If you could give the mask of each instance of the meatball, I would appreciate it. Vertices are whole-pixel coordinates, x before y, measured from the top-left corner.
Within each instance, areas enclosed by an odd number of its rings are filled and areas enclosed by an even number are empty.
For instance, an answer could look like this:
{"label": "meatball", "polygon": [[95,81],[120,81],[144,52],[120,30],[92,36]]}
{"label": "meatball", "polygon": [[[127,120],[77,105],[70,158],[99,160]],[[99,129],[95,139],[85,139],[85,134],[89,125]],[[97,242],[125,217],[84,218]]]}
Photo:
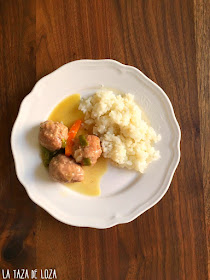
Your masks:
{"label": "meatball", "polygon": [[62,148],[62,141],[67,140],[68,136],[68,128],[63,124],[59,122],[54,122],[50,120],[49,120],[40,124],[39,141],[42,146],[46,148],[50,151],[53,151],[58,150]]}
{"label": "meatball", "polygon": [[80,182],[84,180],[84,171],[81,166],[75,163],[74,160],[62,154],[59,154],[52,159],[49,165],[49,173],[51,178],[55,181],[63,183],[76,182]]}
{"label": "meatball", "polygon": [[89,135],[86,137],[87,143],[88,144],[84,147],[83,148],[79,140],[80,139],[76,139],[73,146],[73,156],[75,160],[77,163],[81,163],[83,165],[94,165],[97,161],[100,156],[101,156],[102,152],[101,146],[100,144],[100,140],[97,136],[93,135]]}

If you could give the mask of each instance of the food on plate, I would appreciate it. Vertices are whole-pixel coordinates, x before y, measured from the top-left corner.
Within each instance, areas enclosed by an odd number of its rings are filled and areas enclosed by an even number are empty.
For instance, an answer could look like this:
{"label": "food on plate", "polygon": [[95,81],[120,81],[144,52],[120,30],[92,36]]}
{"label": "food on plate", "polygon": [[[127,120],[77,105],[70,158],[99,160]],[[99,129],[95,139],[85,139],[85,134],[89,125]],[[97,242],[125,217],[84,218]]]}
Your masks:
{"label": "food on plate", "polygon": [[72,149],[76,135],[79,130],[82,121],[81,120],[77,120],[72,126],[69,131],[68,134],[68,138],[66,144],[65,151],[65,155],[68,156],[72,155]]}
{"label": "food on plate", "polygon": [[82,121],[80,120],[75,121],[69,130],[66,126],[61,123],[50,120],[40,124],[40,129],[39,140],[42,147],[42,157],[43,163],[46,167],[49,166],[49,174],[52,179],[59,182],[64,183],[80,182],[84,180],[84,170],[78,163],[85,166],[90,166],[95,164],[100,156],[102,152],[100,143],[100,139],[96,136],[92,135],[80,135],[76,138],[78,132],[81,126]]}
{"label": "food on plate", "polygon": [[[62,101],[54,108],[49,117],[47,122],[50,122],[53,127],[55,123],[63,124],[67,129],[67,137],[63,140],[62,138],[62,147],[56,151],[51,151],[41,145],[41,154],[43,163],[48,169],[50,177],[54,180],[63,184],[72,190],[90,196],[96,196],[100,195],[100,181],[107,168],[107,160],[101,156],[101,151],[100,140],[97,136],[89,135],[90,133],[83,128],[83,113],[78,108],[80,101],[80,94],[73,94]],[[83,154],[88,155],[88,158],[83,158],[82,163],[77,163],[75,158],[72,153],[76,148],[78,149],[80,144]],[[53,140],[55,135],[52,132]],[[87,149],[84,151],[85,146]]]}
{"label": "food on plate", "polygon": [[102,152],[100,141],[99,137],[98,137],[94,135],[81,135],[74,141],[73,148],[73,156],[75,160],[77,163],[81,163],[82,165],[87,166],[94,165],[97,161],[100,156],[101,156]]}
{"label": "food on plate", "polygon": [[159,151],[155,150],[153,144],[159,141],[161,138],[147,122],[142,117],[142,112],[139,106],[135,103],[133,95],[129,94],[119,95],[110,90],[102,89],[89,97],[82,99],[78,108],[84,113],[84,128],[89,130],[100,138],[102,146],[103,156],[107,158],[120,167],[125,167],[129,169],[133,169],[143,173],[149,164],[160,157]]}
{"label": "food on plate", "polygon": [[64,123],[58,122],[54,122],[50,120],[48,120],[40,124],[39,139],[40,144],[48,150],[53,152],[57,150],[61,149],[68,137],[68,127],[63,124]]}
{"label": "food on plate", "polygon": [[42,161],[45,167],[48,167],[50,162],[52,158],[63,151],[63,149],[57,150],[53,152],[50,151],[45,148],[46,147],[41,146],[41,153]]}
{"label": "food on plate", "polygon": [[51,178],[55,181],[63,183],[78,182],[80,182],[84,180],[84,172],[83,168],[79,165],[75,163],[73,159],[68,157],[63,154],[59,154],[52,158],[50,162],[49,167],[49,174]]}
{"label": "food on plate", "polygon": [[150,162],[157,160],[160,156],[159,152],[153,147],[154,143],[158,142],[161,138],[149,124],[144,120],[140,107],[135,103],[133,94],[115,94],[112,90],[101,89],[91,96],[84,98],[80,101],[80,94],[75,94],[70,96],[61,102],[53,111],[48,120],[40,124],[39,140],[42,147],[42,159],[45,166],[49,168],[49,175],[55,181],[63,183],[67,183],[70,188],[84,194],[93,195],[100,195],[100,179],[105,172],[107,164],[105,158],[109,159],[120,168],[125,167],[143,173]]}

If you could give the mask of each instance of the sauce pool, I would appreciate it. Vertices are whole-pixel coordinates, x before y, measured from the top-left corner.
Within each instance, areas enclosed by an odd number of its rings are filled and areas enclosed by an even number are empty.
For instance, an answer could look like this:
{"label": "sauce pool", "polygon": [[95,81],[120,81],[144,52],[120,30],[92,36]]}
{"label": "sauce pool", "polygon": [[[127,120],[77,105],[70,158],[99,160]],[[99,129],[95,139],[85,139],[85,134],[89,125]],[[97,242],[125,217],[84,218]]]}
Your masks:
{"label": "sauce pool", "polygon": [[[85,176],[83,182],[70,183],[64,184],[71,189],[85,195],[93,196],[97,196],[101,194],[100,186],[100,182],[103,175],[107,170],[107,160],[102,157],[100,157],[95,165],[90,167],[87,166],[83,167]],[[70,128],[74,122],[79,119],[83,120],[84,117],[82,112],[78,108],[80,101],[80,94],[73,94],[62,101],[57,105],[51,113],[48,119],[54,121],[63,122],[63,124]]]}

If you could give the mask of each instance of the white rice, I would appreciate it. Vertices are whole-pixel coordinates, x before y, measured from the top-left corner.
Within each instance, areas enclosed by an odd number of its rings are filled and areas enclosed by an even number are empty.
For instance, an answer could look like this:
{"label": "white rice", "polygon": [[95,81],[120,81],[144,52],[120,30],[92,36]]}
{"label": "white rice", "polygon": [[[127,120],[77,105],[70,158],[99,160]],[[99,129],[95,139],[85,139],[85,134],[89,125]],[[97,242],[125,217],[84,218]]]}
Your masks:
{"label": "white rice", "polygon": [[92,129],[93,134],[99,136],[102,144],[103,156],[110,159],[120,167],[125,167],[129,169],[133,169],[143,173],[150,162],[157,160],[160,156],[159,151],[155,150],[153,144],[161,139],[161,136],[156,134],[153,128],[146,123],[142,118],[142,114],[141,110],[134,100],[134,96],[132,94],[118,95],[114,94],[113,91],[102,89],[93,95],[87,98],[82,99],[79,108],[83,112],[85,116],[84,124],[87,129]]}

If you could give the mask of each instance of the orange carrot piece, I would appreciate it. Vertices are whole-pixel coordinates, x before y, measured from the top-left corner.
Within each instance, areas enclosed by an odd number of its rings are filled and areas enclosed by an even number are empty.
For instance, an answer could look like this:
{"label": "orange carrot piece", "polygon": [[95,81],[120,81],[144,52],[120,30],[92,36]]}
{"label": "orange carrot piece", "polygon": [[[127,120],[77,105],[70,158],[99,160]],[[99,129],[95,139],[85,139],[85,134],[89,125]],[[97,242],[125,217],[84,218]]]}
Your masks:
{"label": "orange carrot piece", "polygon": [[73,141],[76,136],[77,133],[80,127],[82,122],[81,120],[77,120],[72,126],[69,131],[68,136],[67,143],[66,141],[65,154],[66,156],[70,156],[72,153],[72,151]]}

